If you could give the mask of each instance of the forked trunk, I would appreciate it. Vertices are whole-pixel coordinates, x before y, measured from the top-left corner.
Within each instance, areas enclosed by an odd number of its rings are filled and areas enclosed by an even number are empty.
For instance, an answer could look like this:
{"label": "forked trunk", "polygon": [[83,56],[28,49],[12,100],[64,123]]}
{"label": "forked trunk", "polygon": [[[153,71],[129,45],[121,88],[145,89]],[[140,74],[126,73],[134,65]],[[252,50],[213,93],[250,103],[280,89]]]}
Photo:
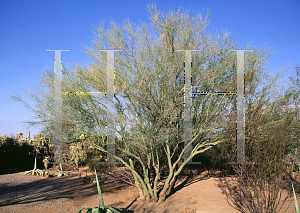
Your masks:
{"label": "forked trunk", "polygon": [[[170,184],[170,186],[167,191],[166,194],[167,195],[169,195],[174,187],[178,177],[178,175],[177,175]],[[178,169],[179,165],[178,163],[175,167],[174,171],[173,171],[175,174]],[[178,161],[181,163],[182,161],[183,160]]]}
{"label": "forked trunk", "polygon": [[165,202],[166,194],[164,193],[160,193],[159,197],[159,201],[157,202]]}
{"label": "forked trunk", "polygon": [[158,197],[152,197],[151,200],[151,202],[157,202],[158,201]]}
{"label": "forked trunk", "polygon": [[141,202],[142,201],[144,201],[146,197],[141,189],[139,192]]}
{"label": "forked trunk", "polygon": [[174,187],[175,183],[176,183],[177,179],[178,176],[176,176],[171,183],[169,188],[167,192],[166,191],[166,195],[169,195]]}

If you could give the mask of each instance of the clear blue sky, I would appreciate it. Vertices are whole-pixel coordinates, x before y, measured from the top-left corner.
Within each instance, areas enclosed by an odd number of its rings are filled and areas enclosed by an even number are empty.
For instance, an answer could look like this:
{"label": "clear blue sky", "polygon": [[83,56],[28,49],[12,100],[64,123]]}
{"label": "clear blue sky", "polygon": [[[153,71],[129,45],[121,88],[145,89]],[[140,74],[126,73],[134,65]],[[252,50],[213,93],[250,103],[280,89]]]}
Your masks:
{"label": "clear blue sky", "polygon": [[[45,52],[50,49],[57,49],[70,50],[70,52],[63,52],[62,60],[65,65],[73,61],[81,65],[85,65],[93,60],[83,53],[81,47],[92,46],[93,26],[104,20],[107,28],[111,19],[119,23],[128,18],[132,23],[149,22],[150,15],[147,11],[147,4],[152,1],[112,0],[80,0],[64,1],[52,0],[34,1],[30,0],[22,1],[0,0],[0,72],[1,76],[0,81],[1,88],[0,99],[0,135],[13,133],[14,137],[18,132],[23,132],[26,137],[29,131],[22,122],[32,119],[33,114],[20,103],[14,101],[9,97],[15,92],[21,95],[31,106],[35,107],[35,103],[26,96],[22,88],[31,91],[38,86],[38,81],[41,77],[46,67],[53,67],[53,52]],[[211,10],[208,32],[213,33],[218,31],[227,30],[233,38],[238,38],[238,44],[242,47],[251,41],[256,48],[261,48],[265,42],[268,48],[274,48],[275,52],[269,59],[267,69],[272,73],[291,65],[284,79],[294,74],[296,64],[300,64],[300,1],[296,0],[283,1],[273,0],[256,1],[236,0],[187,0],[183,1],[175,0],[169,1],[153,1],[161,11],[166,12],[170,9],[176,9],[180,6],[184,9],[190,9],[190,16],[199,13],[207,14],[207,9]],[[31,135],[38,133],[40,128],[30,128]]]}

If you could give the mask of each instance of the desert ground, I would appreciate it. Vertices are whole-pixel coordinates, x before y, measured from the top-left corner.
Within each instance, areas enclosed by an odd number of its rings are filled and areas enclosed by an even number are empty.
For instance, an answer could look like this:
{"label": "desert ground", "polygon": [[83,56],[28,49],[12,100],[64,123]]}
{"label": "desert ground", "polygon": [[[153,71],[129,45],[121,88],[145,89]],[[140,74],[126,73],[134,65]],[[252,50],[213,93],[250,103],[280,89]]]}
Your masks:
{"label": "desert ground", "polygon": [[[105,205],[122,209],[122,212],[127,212],[136,213],[141,212],[166,213],[170,212],[177,213],[189,212],[204,213],[233,213],[240,212],[230,205],[228,196],[224,192],[224,190],[233,190],[237,183],[235,179],[231,177],[227,177],[218,172],[212,172],[202,171],[198,169],[185,169],[176,183],[174,192],[166,198],[165,203],[141,202],[136,187],[130,185],[118,177],[121,173],[122,168],[118,168],[109,174],[100,176],[100,185]],[[2,171],[0,175],[0,212],[5,213],[50,212],[48,213],[67,212],[79,212],[80,207],[87,206],[92,208],[99,206],[99,200],[97,188],[95,184],[83,184],[83,178],[87,176],[93,179],[96,174],[87,171],[87,167],[83,167],[76,171],[72,171],[73,175],[58,177],[45,177],[28,175],[24,175],[24,171]],[[292,197],[287,199],[280,212],[290,213],[295,212],[294,202]],[[282,197],[287,195],[288,191],[284,190]],[[46,170],[53,173],[55,168]],[[300,195],[298,195],[298,203],[300,203]],[[86,210],[81,211],[86,213]]]}

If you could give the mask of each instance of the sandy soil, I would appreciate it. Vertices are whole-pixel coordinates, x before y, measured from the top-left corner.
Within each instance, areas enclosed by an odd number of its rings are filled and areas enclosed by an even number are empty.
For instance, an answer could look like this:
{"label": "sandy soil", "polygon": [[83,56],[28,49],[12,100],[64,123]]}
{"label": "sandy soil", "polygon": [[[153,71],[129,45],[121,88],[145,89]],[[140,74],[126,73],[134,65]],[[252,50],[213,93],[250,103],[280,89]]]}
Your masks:
{"label": "sandy soil", "polygon": [[[111,176],[121,173],[119,168],[118,173],[114,172],[109,175],[100,175],[101,182],[100,185],[105,205],[121,208],[123,212],[130,212],[134,213],[143,212],[150,212],[169,213],[167,212],[181,213],[189,209],[189,213],[193,209],[198,213],[232,213],[239,212],[229,204],[226,194],[222,192],[229,188],[233,188],[237,182],[231,178],[220,177],[220,173],[215,173],[208,176],[206,172],[200,172],[196,170],[185,170],[177,182],[174,193],[167,197],[165,203],[140,202],[137,189],[121,180]],[[27,175],[23,175],[24,171],[20,172],[10,173],[0,175],[0,212],[20,212],[24,213],[31,212],[79,212],[80,207],[87,206],[92,208],[100,205],[96,185],[92,184],[84,184],[83,179],[86,175],[92,178],[96,175],[91,172],[86,173],[84,167],[79,171],[73,172],[74,175],[59,177],[43,177]],[[284,205],[280,213],[284,212],[288,213],[295,212],[293,198],[289,198]],[[288,195],[285,189],[283,196]],[[300,203],[300,195],[298,195],[298,203]],[[78,175],[81,171],[81,177]],[[81,211],[86,213],[86,210]],[[52,172],[54,170],[47,170]]]}

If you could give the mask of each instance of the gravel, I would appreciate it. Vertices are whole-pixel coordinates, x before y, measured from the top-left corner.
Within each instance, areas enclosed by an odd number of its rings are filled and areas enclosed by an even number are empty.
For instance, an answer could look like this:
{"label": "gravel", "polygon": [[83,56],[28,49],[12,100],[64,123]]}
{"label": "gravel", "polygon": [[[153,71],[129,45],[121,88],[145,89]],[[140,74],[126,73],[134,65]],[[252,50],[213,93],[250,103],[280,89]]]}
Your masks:
{"label": "gravel", "polygon": [[64,186],[57,181],[47,179],[35,176],[25,175],[20,175],[4,174],[0,176],[0,212],[35,212],[39,210],[43,210],[46,212],[74,212],[71,208],[69,200],[70,195],[64,192]]}

